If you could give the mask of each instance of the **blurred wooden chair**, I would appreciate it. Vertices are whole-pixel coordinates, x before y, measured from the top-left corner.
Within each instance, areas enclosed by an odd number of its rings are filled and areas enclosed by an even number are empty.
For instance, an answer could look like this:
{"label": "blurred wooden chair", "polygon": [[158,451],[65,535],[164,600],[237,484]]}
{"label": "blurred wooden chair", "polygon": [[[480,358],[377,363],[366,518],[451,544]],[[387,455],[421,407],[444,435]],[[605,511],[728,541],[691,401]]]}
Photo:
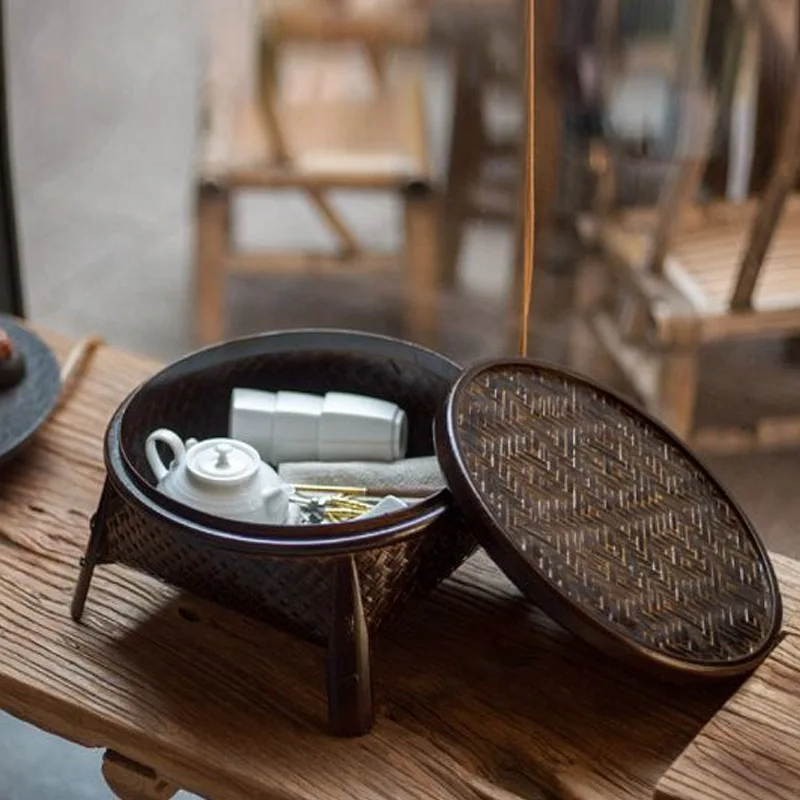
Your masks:
{"label": "blurred wooden chair", "polygon": [[443,213],[443,282],[451,286],[456,282],[458,266],[467,224],[477,220],[511,227],[517,221],[521,143],[524,133],[524,116],[521,102],[523,53],[519,11],[514,2],[497,3],[481,8],[461,10],[462,14],[473,13],[473,25],[463,24],[452,42],[455,69],[454,106]]}
{"label": "blurred wooden chair", "polygon": [[[425,13],[407,0],[266,0],[213,0],[206,5],[208,44],[201,145],[197,171],[197,332],[204,343],[224,336],[225,277],[264,271],[317,272],[389,269],[404,259],[407,270],[405,312],[408,337],[431,344],[436,323],[436,299],[439,273],[437,200],[429,164],[422,66],[417,48],[425,41]],[[299,188],[339,243],[336,252],[242,252],[231,239],[231,203],[239,190],[274,190]],[[325,194],[333,189],[398,191],[404,205],[404,254],[366,251]]]}
{"label": "blurred wooden chair", "polygon": [[[747,69],[743,65],[746,7],[750,0],[704,0],[681,4],[650,3],[645,0],[624,4],[619,0],[599,0],[596,24],[597,101],[603,120],[601,136],[590,144],[589,162],[598,179],[594,213],[601,218],[619,204],[654,204],[679,154],[675,138],[682,135],[686,115],[680,116],[681,96],[693,95],[693,102],[700,102],[702,92],[720,113],[711,142],[717,144],[730,133],[730,117],[734,115],[734,93],[738,98],[748,93],[736,89]],[[638,17],[635,34],[620,31],[623,5],[629,16]],[[745,135],[729,136],[735,159],[747,161],[752,152],[739,154]],[[714,152],[700,155],[704,169],[711,155],[718,161],[723,148],[717,147]],[[748,98],[750,115],[754,114],[752,98]],[[694,142],[692,158],[701,150]],[[743,125],[752,124],[753,119],[743,119]],[[645,97],[655,98],[651,107]],[[633,25],[633,19],[627,19],[628,29]]]}
{"label": "blurred wooden chair", "polygon": [[[782,134],[761,199],[696,205],[696,196],[707,161],[713,126],[708,100],[688,91],[684,112],[678,164],[665,189],[658,209],[611,213],[600,221],[598,233],[601,257],[592,280],[583,279],[578,300],[579,319],[573,348],[577,367],[586,366],[587,334],[609,354],[648,407],[681,436],[701,447],[730,450],[765,445],[800,434],[797,420],[755,422],[750,430],[697,429],[695,414],[698,383],[698,357],[701,346],[710,342],[800,333],[800,197],[791,196],[800,157],[800,58],[795,50],[784,62],[787,89],[782,110]],[[773,33],[756,5],[742,4],[748,29],[756,26],[764,48],[770,49]]]}

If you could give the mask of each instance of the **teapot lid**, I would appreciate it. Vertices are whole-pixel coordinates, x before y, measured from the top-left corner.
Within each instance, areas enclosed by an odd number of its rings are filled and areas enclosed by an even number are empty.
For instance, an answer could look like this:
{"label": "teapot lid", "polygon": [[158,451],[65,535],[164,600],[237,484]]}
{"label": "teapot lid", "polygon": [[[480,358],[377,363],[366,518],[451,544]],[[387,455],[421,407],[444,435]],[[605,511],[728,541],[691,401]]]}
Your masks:
{"label": "teapot lid", "polygon": [[251,478],[259,468],[260,458],[256,450],[251,446],[241,441],[225,438],[213,438],[195,444],[189,448],[186,457],[187,469],[190,477],[205,485],[216,486],[234,486],[242,484]]}

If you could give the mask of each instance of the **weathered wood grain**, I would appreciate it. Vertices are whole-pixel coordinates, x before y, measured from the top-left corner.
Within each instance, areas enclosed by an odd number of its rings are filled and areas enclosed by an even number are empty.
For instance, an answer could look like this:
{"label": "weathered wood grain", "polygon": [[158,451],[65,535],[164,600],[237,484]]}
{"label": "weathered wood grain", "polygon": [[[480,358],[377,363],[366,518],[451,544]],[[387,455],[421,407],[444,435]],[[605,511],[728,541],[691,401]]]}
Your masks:
{"label": "weathered wood grain", "polygon": [[659,782],[655,796],[659,800],[697,800],[709,798],[716,800],[742,800],[746,798],[770,798],[792,800],[800,795],[800,650],[800,637],[793,634],[786,637],[757,672],[708,724]]}
{"label": "weathered wood grain", "polygon": [[[156,368],[156,364],[101,347],[68,400],[25,453],[0,475],[0,705],[10,713],[85,746],[104,747],[153,769],[162,780],[210,798],[296,800],[351,798],[506,800],[548,797],[649,798],[659,778],[735,690],[737,685],[672,687],[636,675],[590,650],[530,606],[485,556],[476,556],[430,598],[409,607],[399,624],[376,638],[373,666],[378,719],[372,735],[348,741],[325,734],[324,651],[262,624],[181,594],[154,580],[117,566],[97,568],[83,625],[69,619],[70,598],[102,480],[102,437],[106,422],[126,393]],[[787,630],[799,633],[800,565],[777,557],[787,611]]]}

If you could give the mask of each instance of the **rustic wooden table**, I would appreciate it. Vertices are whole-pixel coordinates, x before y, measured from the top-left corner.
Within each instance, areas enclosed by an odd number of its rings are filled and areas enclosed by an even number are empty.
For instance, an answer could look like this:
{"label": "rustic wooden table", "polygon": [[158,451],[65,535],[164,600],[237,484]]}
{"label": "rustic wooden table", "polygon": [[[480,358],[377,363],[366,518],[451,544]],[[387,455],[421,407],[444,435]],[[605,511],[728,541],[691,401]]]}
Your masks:
{"label": "rustic wooden table", "polygon": [[[800,563],[775,556],[784,595],[786,636],[770,658],[743,686],[669,687],[634,675],[590,650],[529,605],[484,555],[477,555],[430,598],[410,607],[400,623],[374,642],[378,719],[373,734],[355,740],[334,739],[325,734],[324,657],[322,650],[269,627],[179,593],[151,579],[119,567],[98,568],[83,625],[69,619],[69,602],[103,476],[101,445],[105,423],[124,395],[159,365],[109,348],[100,349],[74,392],[19,460],[3,470],[0,486],[0,704],[13,715],[85,746],[107,748],[103,774],[123,798],[167,798],[180,786],[212,799],[414,798],[505,800],[516,798],[796,798],[800,790]],[[53,336],[50,340],[62,358],[69,342]]]}

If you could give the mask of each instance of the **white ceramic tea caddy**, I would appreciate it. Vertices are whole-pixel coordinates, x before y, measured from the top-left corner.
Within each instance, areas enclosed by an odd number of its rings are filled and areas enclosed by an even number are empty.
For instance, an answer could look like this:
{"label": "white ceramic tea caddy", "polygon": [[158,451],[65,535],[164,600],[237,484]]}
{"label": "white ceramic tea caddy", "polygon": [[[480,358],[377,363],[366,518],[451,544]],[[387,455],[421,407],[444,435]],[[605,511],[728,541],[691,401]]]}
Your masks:
{"label": "white ceramic tea caddy", "polygon": [[[254,448],[244,442],[227,438],[214,438],[201,441],[190,439],[184,443],[176,433],[167,429],[157,429],[147,437],[145,448],[147,460],[157,480],[159,491],[202,512],[230,519],[266,524],[283,524],[288,521],[290,488],[285,485],[272,468],[263,462]],[[165,443],[172,450],[173,459],[169,465],[164,465],[157,448],[158,443]]]}

